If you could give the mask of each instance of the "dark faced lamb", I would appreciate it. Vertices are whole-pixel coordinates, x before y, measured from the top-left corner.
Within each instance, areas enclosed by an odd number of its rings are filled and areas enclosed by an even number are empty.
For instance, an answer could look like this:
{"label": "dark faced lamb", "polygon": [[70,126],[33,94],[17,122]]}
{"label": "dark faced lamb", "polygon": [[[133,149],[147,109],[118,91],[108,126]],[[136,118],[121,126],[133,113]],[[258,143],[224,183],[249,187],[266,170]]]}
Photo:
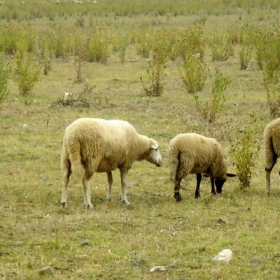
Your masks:
{"label": "dark faced lamb", "polygon": [[174,184],[174,198],[178,201],[182,200],[180,192],[181,184],[181,180],[189,174],[196,174],[197,181],[195,193],[195,198],[200,197],[200,185],[203,173],[209,176],[211,180],[211,194],[222,193],[222,189],[227,177],[232,177],[236,175],[227,173],[227,166],[221,146],[215,139],[206,137],[195,133],[186,133],[184,134],[179,134],[172,139],[169,144],[169,155],[170,179]]}

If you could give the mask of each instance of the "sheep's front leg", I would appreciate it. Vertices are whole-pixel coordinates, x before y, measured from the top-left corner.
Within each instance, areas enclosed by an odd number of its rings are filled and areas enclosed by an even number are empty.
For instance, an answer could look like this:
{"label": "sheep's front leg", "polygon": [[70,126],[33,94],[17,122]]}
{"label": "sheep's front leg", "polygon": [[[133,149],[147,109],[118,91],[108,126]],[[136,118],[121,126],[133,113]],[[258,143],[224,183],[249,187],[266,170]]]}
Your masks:
{"label": "sheep's front leg", "polygon": [[126,191],[126,177],[128,173],[128,170],[120,170],[121,175],[121,179],[122,191],[121,200],[128,206],[130,206],[130,203],[127,198]]}
{"label": "sheep's front leg", "polygon": [[107,200],[108,200],[110,201],[112,197],[112,189],[113,179],[112,172],[107,172],[107,176],[109,187],[108,186]]}
{"label": "sheep's front leg", "polygon": [[62,184],[61,197],[61,201],[60,201],[62,209],[67,207],[67,191],[68,187],[69,179],[71,172],[70,168],[67,166],[65,166],[63,172]]}
{"label": "sheep's front leg", "polygon": [[90,179],[89,179],[86,177],[84,177],[83,180],[84,197],[84,205],[85,209],[92,209],[93,207],[92,203],[91,202],[91,194],[90,183]]}
{"label": "sheep's front leg", "polygon": [[197,175],[196,173],[197,183],[195,193],[195,198],[199,198],[200,196],[200,184],[202,179],[202,175],[203,174],[199,173]]}

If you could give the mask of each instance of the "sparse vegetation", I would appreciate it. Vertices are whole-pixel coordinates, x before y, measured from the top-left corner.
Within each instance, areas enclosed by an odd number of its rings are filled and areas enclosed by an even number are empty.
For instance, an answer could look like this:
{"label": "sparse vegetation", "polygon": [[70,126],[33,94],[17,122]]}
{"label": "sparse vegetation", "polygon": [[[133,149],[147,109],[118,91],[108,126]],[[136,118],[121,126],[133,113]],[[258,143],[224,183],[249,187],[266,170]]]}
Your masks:
{"label": "sparse vegetation", "polygon": [[[275,0],[260,1],[200,0],[195,1],[169,0],[160,2],[152,0],[132,1],[128,0],[108,1],[40,1],[36,0],[4,1],[0,3],[0,131],[0,208],[1,212],[0,235],[0,279],[141,279],[145,280],[164,279],[279,279],[279,248],[275,245],[279,237],[279,177],[275,167],[271,177],[273,196],[267,198],[265,187],[264,154],[262,142],[263,130],[271,118],[279,117],[279,22],[280,2]],[[92,200],[94,210],[85,212],[81,206],[82,186],[70,181],[68,210],[62,210],[59,204],[61,185],[60,158],[62,137],[66,126],[78,117],[92,117],[129,120],[142,133],[159,141],[163,158],[163,167],[154,169],[143,162],[137,163],[129,174],[127,191],[133,205],[129,210],[119,200],[121,189],[120,179],[114,173],[113,201],[106,201],[107,174],[94,174],[92,181]],[[239,177],[229,178],[221,195],[212,196],[205,177],[201,183],[201,199],[194,200],[193,195],[196,182],[195,176],[190,176],[183,184],[187,189],[181,193],[184,199],[181,203],[174,202],[172,184],[169,180],[167,145],[170,139],[180,132],[197,132],[209,137],[216,137],[225,149],[230,173],[238,172]],[[187,64],[190,75],[200,73],[198,65],[207,70],[207,78],[204,82],[204,71],[193,80],[201,85],[193,90],[196,94],[186,94],[186,85],[181,77]],[[221,265],[212,261],[213,257],[225,248],[233,249],[233,258],[229,265]],[[165,271],[149,272],[156,265],[164,265]],[[153,97],[143,95],[143,84],[148,90]],[[212,59],[215,51],[222,51],[219,59]],[[246,56],[248,47],[252,48],[251,56]],[[73,94],[63,100],[66,92]],[[149,75],[145,72],[150,62]],[[244,63],[245,72],[240,69]]]}

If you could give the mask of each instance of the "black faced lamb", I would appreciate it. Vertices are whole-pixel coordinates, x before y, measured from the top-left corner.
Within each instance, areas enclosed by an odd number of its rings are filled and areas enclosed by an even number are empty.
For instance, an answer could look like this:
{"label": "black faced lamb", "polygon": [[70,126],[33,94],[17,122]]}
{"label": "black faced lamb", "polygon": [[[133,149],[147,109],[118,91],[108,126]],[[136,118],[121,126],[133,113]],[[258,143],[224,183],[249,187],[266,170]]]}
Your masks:
{"label": "black faced lamb", "polygon": [[134,162],[144,160],[159,166],[163,165],[158,143],[153,139],[137,133],[136,129],[128,122],[120,120],[108,120],[93,118],[81,118],[76,120],[66,128],[63,141],[61,159],[62,181],[62,186],[61,203],[62,207],[67,207],[67,191],[69,180],[71,174],[82,179],[84,194],[84,206],[87,208],[92,208],[90,189],[90,180],[95,172],[106,172],[109,186],[107,199],[111,199],[111,193],[113,180],[112,171],[116,169],[120,169],[122,192],[121,199],[126,205],[130,205],[126,193],[126,178],[128,171]]}
{"label": "black faced lamb", "polygon": [[227,173],[227,166],[221,146],[215,139],[206,137],[195,133],[185,133],[183,134],[179,134],[172,139],[169,144],[169,155],[170,179],[174,184],[174,197],[177,201],[181,201],[182,199],[180,192],[181,184],[181,180],[189,174],[196,174],[197,181],[195,193],[195,198],[200,197],[200,185],[202,177],[202,174],[208,175],[211,180],[211,194],[222,193],[222,189],[227,177],[232,177],[236,175]]}

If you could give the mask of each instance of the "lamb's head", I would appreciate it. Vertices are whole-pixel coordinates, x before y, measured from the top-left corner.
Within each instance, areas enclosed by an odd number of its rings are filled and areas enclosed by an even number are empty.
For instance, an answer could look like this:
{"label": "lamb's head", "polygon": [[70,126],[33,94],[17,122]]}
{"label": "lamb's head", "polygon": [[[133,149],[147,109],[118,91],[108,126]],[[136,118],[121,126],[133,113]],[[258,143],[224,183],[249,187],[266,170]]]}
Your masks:
{"label": "lamb's head", "polygon": [[150,139],[150,146],[145,157],[145,161],[146,160],[149,162],[154,164],[159,167],[162,166],[162,158],[159,149],[159,145],[154,139]]}
{"label": "lamb's head", "polygon": [[[216,192],[218,193],[222,193],[222,189],[225,182],[226,182],[226,178],[221,179],[217,178],[215,180]],[[236,175],[237,174],[227,173],[226,172],[226,177],[235,177]]]}
{"label": "lamb's head", "polygon": [[217,179],[216,177],[215,181],[216,191],[218,193],[222,193],[222,189],[224,184],[226,180],[226,178],[224,179]]}

